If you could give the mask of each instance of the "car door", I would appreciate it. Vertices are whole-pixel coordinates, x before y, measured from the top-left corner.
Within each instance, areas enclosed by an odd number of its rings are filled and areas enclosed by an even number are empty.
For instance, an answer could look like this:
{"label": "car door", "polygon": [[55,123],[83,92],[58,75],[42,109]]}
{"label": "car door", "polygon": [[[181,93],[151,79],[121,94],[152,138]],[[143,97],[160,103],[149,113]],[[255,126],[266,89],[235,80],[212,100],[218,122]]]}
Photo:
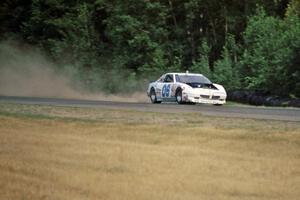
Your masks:
{"label": "car door", "polygon": [[163,80],[161,91],[161,95],[162,99],[167,100],[167,101],[171,99],[172,95],[171,94],[171,90],[173,86],[174,83],[173,74],[167,74],[165,77],[164,82]]}

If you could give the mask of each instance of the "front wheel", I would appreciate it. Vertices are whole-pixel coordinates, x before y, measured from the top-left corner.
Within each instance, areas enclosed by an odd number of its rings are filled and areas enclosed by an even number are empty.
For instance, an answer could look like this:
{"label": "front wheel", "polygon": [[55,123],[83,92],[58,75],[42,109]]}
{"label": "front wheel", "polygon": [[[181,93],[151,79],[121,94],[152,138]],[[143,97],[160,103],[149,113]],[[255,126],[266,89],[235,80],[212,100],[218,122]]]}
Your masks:
{"label": "front wheel", "polygon": [[182,91],[183,90],[179,89],[176,91],[175,98],[176,96],[176,102],[179,104],[183,104]]}
{"label": "front wheel", "polygon": [[161,101],[158,101],[157,98],[155,90],[152,88],[150,92],[150,99],[153,104],[161,103]]}

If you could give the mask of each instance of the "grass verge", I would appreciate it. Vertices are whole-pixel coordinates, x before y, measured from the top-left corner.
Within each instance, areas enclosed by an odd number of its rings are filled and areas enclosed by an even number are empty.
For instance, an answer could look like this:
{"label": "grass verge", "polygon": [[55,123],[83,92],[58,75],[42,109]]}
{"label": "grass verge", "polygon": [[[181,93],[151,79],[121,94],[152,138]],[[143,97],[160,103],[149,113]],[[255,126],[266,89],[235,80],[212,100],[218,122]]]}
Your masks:
{"label": "grass verge", "polygon": [[195,114],[189,114],[173,115],[160,113],[80,108],[37,106],[6,104],[0,104],[0,199],[165,199],[297,199],[300,195],[300,123],[261,120],[239,119],[206,117]]}

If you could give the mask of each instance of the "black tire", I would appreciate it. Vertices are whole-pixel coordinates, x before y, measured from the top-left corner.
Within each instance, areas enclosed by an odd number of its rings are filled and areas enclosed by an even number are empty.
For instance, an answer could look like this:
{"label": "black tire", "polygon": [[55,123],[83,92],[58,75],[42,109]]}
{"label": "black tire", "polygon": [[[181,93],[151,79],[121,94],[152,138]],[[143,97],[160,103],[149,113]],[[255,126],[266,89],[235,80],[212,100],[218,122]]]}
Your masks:
{"label": "black tire", "polygon": [[189,102],[186,104],[191,105],[196,105],[196,103],[194,102]]}
{"label": "black tire", "polygon": [[176,101],[178,104],[183,104],[184,103],[182,97],[182,89],[180,88],[179,90],[178,88],[175,95]]}
{"label": "black tire", "polygon": [[150,99],[153,104],[157,104],[162,102],[160,101],[158,101],[157,98],[156,93],[153,87],[150,92]]}

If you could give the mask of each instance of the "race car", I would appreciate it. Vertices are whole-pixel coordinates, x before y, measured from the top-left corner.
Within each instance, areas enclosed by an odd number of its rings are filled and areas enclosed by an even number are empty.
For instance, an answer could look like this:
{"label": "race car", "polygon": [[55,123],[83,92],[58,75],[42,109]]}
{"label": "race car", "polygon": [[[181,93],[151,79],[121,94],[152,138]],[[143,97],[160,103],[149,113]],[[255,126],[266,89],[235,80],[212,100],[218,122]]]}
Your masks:
{"label": "race car", "polygon": [[147,90],[147,94],[150,99],[152,103],[171,102],[177,102],[178,104],[189,103],[201,103],[217,105],[222,105],[226,103],[226,99],[227,95],[225,90],[223,86],[218,84],[212,83],[208,78],[201,74],[190,73],[186,72],[187,73],[168,73],[163,75],[156,81],[150,83]]}

